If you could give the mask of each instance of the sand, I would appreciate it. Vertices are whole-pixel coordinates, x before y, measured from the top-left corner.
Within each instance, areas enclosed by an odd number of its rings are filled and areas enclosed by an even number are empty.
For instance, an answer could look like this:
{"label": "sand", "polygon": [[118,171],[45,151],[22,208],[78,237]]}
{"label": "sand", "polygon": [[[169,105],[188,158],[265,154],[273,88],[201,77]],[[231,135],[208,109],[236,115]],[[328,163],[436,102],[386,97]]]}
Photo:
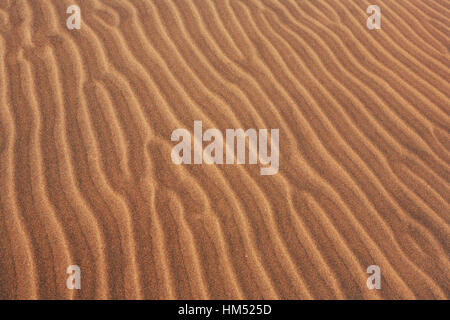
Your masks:
{"label": "sand", "polygon": [[[382,11],[381,30],[367,30],[367,8],[374,1],[358,0],[31,0],[0,0],[0,299],[448,299],[450,295],[450,54],[450,3],[445,0],[376,0]],[[191,130],[195,120],[202,120],[204,128],[280,129],[280,172],[264,177],[258,165],[175,165],[171,160],[171,133],[179,127]],[[81,7],[82,29],[68,30],[66,9],[74,3]],[[81,290],[68,290],[66,269],[73,264],[81,267]],[[373,264],[381,268],[381,289],[368,290],[366,269]]]}

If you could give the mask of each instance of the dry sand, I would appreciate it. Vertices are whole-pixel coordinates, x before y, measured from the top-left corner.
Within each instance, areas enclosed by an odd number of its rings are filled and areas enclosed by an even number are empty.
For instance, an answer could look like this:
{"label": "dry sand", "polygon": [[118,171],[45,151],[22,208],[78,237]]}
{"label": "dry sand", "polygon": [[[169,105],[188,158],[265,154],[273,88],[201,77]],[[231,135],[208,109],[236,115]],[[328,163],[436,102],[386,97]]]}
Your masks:
{"label": "dry sand", "polygon": [[[0,0],[0,299],[89,299],[267,298],[280,299],[449,299],[450,204],[450,4],[448,0],[342,0]],[[207,128],[280,128],[280,171],[274,176],[261,176],[257,165],[174,165],[171,160],[171,132],[178,127],[192,129],[193,120],[201,120]],[[382,8],[382,30],[368,31],[366,9],[373,1]],[[82,30],[66,29],[66,8],[74,3],[82,7]],[[82,268],[82,290],[66,289],[67,267],[74,264]],[[382,290],[369,290],[366,285],[368,265],[381,266]]]}

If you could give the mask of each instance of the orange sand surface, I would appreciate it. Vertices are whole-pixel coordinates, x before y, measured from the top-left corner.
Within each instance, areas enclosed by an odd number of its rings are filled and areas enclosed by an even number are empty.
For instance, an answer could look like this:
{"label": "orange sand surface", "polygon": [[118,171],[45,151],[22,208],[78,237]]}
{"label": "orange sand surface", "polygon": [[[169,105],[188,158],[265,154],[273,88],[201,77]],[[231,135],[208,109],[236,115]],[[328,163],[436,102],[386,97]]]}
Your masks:
{"label": "orange sand surface", "polygon": [[[450,1],[444,0],[51,0],[0,0],[0,299],[440,299],[450,298]],[[175,165],[171,159],[171,132],[178,128],[192,129],[194,120],[202,120],[204,128],[280,128],[280,167],[277,175],[261,176],[259,165]],[[66,8],[75,3],[81,8],[82,30],[68,30]],[[377,3],[382,13],[382,30],[367,30],[368,5]],[[66,289],[68,265],[80,265],[82,290]],[[368,290],[366,268],[374,264],[381,268],[382,289]]]}

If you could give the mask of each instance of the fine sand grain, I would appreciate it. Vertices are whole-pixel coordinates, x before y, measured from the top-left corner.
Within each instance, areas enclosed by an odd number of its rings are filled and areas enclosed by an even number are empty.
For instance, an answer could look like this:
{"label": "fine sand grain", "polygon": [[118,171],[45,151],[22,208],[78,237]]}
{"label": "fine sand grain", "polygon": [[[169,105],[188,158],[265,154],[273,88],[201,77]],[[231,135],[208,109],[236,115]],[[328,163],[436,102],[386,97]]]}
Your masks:
{"label": "fine sand grain", "polygon": [[[444,0],[79,0],[0,0],[0,299],[448,299],[450,295],[450,1]],[[204,128],[280,129],[280,167],[277,175],[260,176],[260,165],[175,165],[171,159],[171,132],[178,128],[192,129],[194,120],[202,120]],[[368,5],[376,3],[382,10],[382,29],[369,31],[366,27]],[[67,6],[78,4],[82,15],[82,30],[67,30]],[[66,289],[68,265],[80,265],[82,290]],[[382,277],[380,290],[368,290],[366,268],[378,264]]]}

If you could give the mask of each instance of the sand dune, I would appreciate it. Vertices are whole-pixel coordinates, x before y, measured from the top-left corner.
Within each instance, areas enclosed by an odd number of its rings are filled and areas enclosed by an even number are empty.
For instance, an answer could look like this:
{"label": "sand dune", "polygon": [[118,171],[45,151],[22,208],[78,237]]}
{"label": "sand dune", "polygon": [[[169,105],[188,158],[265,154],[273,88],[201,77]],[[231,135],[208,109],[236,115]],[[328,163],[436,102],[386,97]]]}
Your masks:
{"label": "sand dune", "polygon": [[[450,298],[450,3],[444,0],[422,1],[377,0],[382,12],[382,30],[368,30],[366,8],[373,3],[365,0],[169,0],[0,0],[0,284],[0,299],[446,299]],[[280,166],[277,175],[261,176],[257,165],[175,165],[171,160],[171,133],[178,128],[192,129],[194,120],[202,120],[204,128],[280,128]],[[82,10],[82,30],[67,30],[67,8],[76,3]],[[82,290],[69,290],[66,286],[68,265],[80,265]],[[382,289],[368,290],[366,268],[378,264],[382,275]]]}

